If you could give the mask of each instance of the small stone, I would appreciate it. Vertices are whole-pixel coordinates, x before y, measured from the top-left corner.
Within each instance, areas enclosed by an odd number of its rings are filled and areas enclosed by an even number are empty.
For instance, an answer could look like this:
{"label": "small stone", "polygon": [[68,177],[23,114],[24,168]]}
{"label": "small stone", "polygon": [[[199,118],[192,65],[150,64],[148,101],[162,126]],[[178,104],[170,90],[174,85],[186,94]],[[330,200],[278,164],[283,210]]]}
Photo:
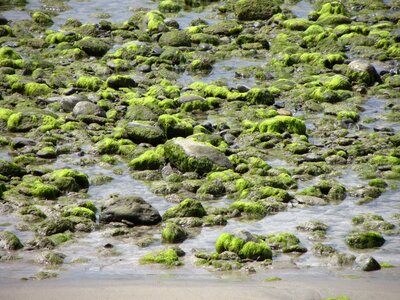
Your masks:
{"label": "small stone", "polygon": [[380,264],[376,261],[373,257],[366,254],[361,254],[363,255],[358,256],[356,260],[355,261],[355,268],[364,271],[371,271],[380,270],[381,268]]}

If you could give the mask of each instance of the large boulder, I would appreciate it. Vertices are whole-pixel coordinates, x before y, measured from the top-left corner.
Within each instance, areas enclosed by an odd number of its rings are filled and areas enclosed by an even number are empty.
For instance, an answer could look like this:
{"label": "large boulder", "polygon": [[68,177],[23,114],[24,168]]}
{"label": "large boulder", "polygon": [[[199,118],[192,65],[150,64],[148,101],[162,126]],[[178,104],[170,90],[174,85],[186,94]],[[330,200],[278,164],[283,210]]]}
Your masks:
{"label": "large boulder", "polygon": [[137,196],[124,196],[118,195],[111,198],[105,202],[101,209],[100,222],[104,223],[117,222],[123,222],[127,223],[132,226],[143,225],[155,225],[161,222],[161,217],[158,211],[152,206],[148,203],[142,198]]}
{"label": "large boulder", "polygon": [[268,0],[239,0],[235,5],[235,13],[239,20],[247,21],[258,20],[267,20],[275,14],[280,12],[280,8],[274,1]]}
{"label": "large boulder", "polygon": [[232,168],[232,165],[228,158],[221,152],[212,146],[199,142],[188,139],[180,138],[175,138],[177,139],[169,140],[165,145],[165,156],[170,162],[173,165],[183,172],[189,172],[194,171],[200,174],[208,173],[212,170],[223,170]]}

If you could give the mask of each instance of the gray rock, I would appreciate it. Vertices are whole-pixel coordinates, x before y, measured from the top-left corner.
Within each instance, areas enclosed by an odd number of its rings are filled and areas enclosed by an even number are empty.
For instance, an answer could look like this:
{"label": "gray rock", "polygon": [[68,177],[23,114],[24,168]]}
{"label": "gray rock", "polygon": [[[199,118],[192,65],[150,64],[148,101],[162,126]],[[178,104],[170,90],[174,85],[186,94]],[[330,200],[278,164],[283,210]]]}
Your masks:
{"label": "gray rock", "polygon": [[196,101],[205,101],[207,100],[202,97],[197,95],[187,95],[183,96],[178,99],[178,103],[181,104]]}
{"label": "gray rock", "polygon": [[152,206],[148,203],[142,198],[137,196],[126,196],[116,195],[109,199],[102,207],[100,218],[100,222],[104,223],[117,222],[123,222],[127,223],[132,226],[141,225],[155,225],[161,222],[161,217],[158,211]]}
{"label": "gray rock", "polygon": [[73,109],[73,114],[75,117],[83,115],[92,115],[100,117],[106,117],[106,115],[104,111],[94,103],[87,101],[82,101],[77,103]]}
{"label": "gray rock", "polygon": [[148,143],[154,145],[156,145],[164,143],[166,138],[163,131],[160,127],[151,125],[149,124],[145,124],[137,122],[130,122],[125,128],[127,138],[138,144],[143,143]]}
{"label": "gray rock", "polygon": [[361,254],[363,255],[358,256],[355,261],[355,269],[358,269],[364,271],[371,271],[380,270],[381,268],[380,264],[376,261],[373,257],[366,254]]}
{"label": "gray rock", "polygon": [[239,238],[245,241],[246,243],[250,241],[257,243],[258,243],[258,241],[256,237],[252,234],[249,232],[245,230],[241,230],[239,231],[234,233],[235,237]]}
{"label": "gray rock", "polygon": [[59,102],[61,103],[61,107],[66,113],[72,112],[76,104],[82,101],[88,101],[88,98],[84,95],[79,94],[75,94],[73,95],[65,96],[61,96],[51,97],[46,100],[49,103]]}
{"label": "gray rock", "polygon": [[228,169],[232,168],[232,165],[228,158],[221,152],[211,146],[195,141],[189,139],[177,138],[167,142],[165,146],[165,155],[172,165],[176,166],[180,170],[184,172],[195,171],[201,174],[211,171],[213,169]]}
{"label": "gray rock", "polygon": [[0,249],[11,250],[17,250],[24,247],[23,246],[23,245],[15,234],[7,231],[0,231]]}

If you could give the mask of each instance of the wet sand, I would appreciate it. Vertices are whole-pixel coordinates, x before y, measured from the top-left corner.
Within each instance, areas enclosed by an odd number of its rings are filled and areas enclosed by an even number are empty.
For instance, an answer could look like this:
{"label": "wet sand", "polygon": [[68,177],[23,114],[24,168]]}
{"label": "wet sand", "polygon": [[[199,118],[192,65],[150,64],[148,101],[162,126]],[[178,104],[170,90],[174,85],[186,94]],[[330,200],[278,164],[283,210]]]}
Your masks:
{"label": "wet sand", "polygon": [[270,299],[302,299],[306,300],[323,299],[330,297],[346,296],[353,300],[375,299],[384,300],[399,300],[400,287],[397,280],[363,278],[353,279],[330,279],[322,280],[306,277],[293,280],[291,279],[272,282],[253,282],[201,280],[170,280],[166,279],[146,280],[102,280],[87,279],[79,280],[67,280],[57,279],[53,280],[20,282],[0,286],[0,299],[15,300],[53,300],[68,300],[72,299],[81,300],[94,299],[98,300],[115,299],[121,300],[126,299],[162,299],[166,300],[187,299],[195,300],[199,299],[228,299],[232,300],[239,299],[263,300]]}

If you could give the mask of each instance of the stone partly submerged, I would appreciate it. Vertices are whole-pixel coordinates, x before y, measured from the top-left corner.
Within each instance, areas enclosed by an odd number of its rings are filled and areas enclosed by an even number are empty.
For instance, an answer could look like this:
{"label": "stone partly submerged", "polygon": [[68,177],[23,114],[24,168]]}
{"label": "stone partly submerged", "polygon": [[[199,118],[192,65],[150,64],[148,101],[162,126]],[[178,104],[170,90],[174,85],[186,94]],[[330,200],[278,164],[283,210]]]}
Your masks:
{"label": "stone partly submerged", "polygon": [[206,144],[188,139],[177,138],[169,141],[165,145],[165,156],[170,162],[173,165],[183,172],[189,172],[194,171],[200,174],[204,174],[213,170],[223,170],[232,168],[232,165],[228,158],[221,152],[214,147]]}
{"label": "stone partly submerged", "polygon": [[105,203],[102,207],[100,215],[100,222],[103,223],[118,222],[122,222],[127,224],[131,226],[146,225],[155,225],[161,222],[161,217],[158,211],[152,206],[148,203],[142,198],[137,196],[126,196],[116,195],[105,202]]}

